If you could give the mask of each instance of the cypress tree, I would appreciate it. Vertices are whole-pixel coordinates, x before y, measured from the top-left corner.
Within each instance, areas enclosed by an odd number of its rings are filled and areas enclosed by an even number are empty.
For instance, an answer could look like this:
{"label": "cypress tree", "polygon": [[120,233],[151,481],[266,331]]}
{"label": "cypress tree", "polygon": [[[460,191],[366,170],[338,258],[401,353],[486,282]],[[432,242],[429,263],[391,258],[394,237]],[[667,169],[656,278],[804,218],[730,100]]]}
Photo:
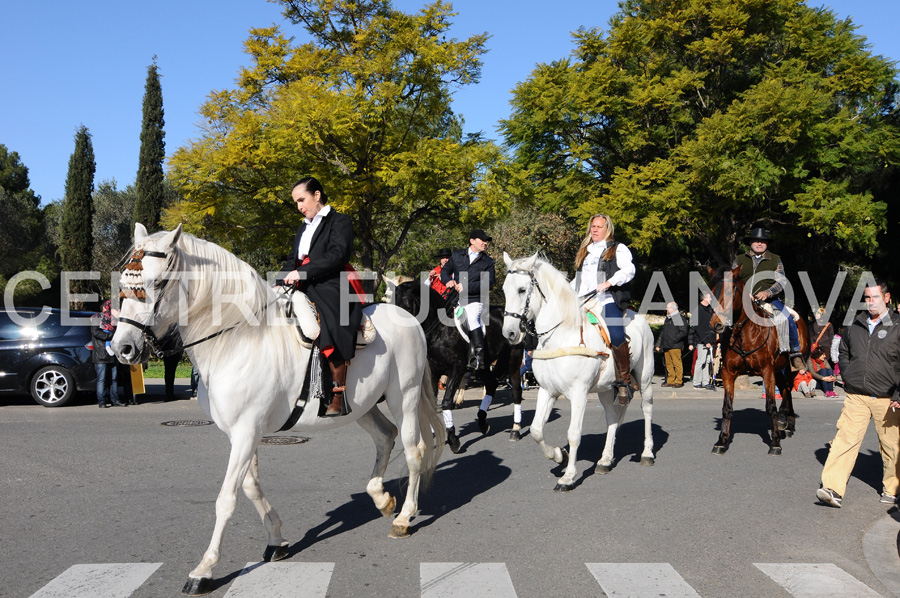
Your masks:
{"label": "cypress tree", "polygon": [[159,230],[159,223],[165,196],[163,162],[165,156],[164,129],[164,114],[161,88],[155,55],[154,62],[148,68],[143,105],[143,116],[138,170],[135,187],[137,196],[134,208],[132,226],[136,221],[144,224],[150,233]]}
{"label": "cypress tree", "polygon": [[[75,133],[75,149],[69,161],[60,231],[60,253],[62,270],[80,272],[91,270],[93,241],[92,232],[93,208],[92,198],[96,165],[90,134],[86,126],[81,125]],[[89,287],[88,281],[74,280],[69,287],[70,293],[82,293]],[[79,308],[81,302],[72,302],[74,307]]]}

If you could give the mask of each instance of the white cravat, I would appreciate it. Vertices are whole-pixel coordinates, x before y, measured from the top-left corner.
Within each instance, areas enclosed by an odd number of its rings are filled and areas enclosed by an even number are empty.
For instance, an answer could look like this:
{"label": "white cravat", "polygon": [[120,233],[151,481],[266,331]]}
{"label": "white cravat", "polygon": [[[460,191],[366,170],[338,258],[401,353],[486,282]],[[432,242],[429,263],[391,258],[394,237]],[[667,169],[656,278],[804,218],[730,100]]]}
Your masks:
{"label": "white cravat", "polygon": [[312,239],[315,232],[323,219],[331,210],[331,205],[326,205],[314,216],[312,220],[308,219],[304,219],[306,226],[301,236],[298,250],[297,259],[302,260],[308,255]]}

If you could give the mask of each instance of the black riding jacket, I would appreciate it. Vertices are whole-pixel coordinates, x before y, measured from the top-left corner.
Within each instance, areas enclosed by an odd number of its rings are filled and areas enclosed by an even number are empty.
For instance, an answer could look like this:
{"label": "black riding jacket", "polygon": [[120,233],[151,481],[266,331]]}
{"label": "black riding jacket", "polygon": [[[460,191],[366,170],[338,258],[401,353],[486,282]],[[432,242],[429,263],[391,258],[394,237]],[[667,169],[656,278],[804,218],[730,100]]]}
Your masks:
{"label": "black riding jacket", "polygon": [[[484,252],[479,253],[478,257],[470,264],[469,262],[468,249],[460,249],[452,252],[450,259],[441,270],[441,281],[445,284],[452,279],[459,283],[463,283],[468,302],[482,303],[481,293],[482,289],[482,273],[486,273],[484,276],[488,292],[494,285],[496,277],[494,260]],[[464,281],[462,273],[467,273]]]}
{"label": "black riding jacket", "polygon": [[889,310],[870,336],[867,323],[868,316],[865,312],[855,318],[842,337],[839,349],[839,359],[840,373],[843,378],[846,392],[877,397],[887,397],[896,400],[900,399],[900,332],[900,315]]}

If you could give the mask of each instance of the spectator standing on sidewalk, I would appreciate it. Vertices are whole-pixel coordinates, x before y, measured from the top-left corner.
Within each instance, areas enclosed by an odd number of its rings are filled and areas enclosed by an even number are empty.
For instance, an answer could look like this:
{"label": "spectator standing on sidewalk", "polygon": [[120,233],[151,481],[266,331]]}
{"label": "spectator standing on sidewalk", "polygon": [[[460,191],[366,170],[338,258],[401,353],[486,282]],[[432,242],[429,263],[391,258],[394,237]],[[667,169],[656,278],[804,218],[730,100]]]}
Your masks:
{"label": "spectator standing on sidewalk", "polygon": [[128,405],[120,401],[117,383],[117,360],[108,348],[116,329],[111,308],[111,301],[107,300],[103,304],[101,313],[91,318],[92,359],[97,377],[96,388],[98,407],[105,408],[111,405],[124,407]]}
{"label": "spectator standing on sidewalk", "polygon": [[858,315],[844,332],[839,351],[839,363],[846,393],[842,411],[837,423],[838,431],[831,445],[821,476],[821,486],[816,493],[817,498],[828,505],[839,508],[870,420],[874,421],[883,463],[883,486],[880,502],[888,504],[896,503],[898,490],[898,454],[900,447],[900,400],[900,358],[900,315],[888,309],[890,294],[885,282],[878,280],[866,287],[863,296],[868,312]]}
{"label": "spectator standing on sidewalk", "polygon": [[688,326],[678,309],[677,303],[670,301],[667,305],[667,315],[660,335],[657,340],[656,351],[664,352],[667,375],[666,381],[660,386],[678,388],[683,387],[683,377],[682,354],[688,334]]}
{"label": "spectator standing on sidewalk", "polygon": [[704,292],[696,313],[691,316],[691,326],[689,332],[689,350],[693,351],[696,347],[697,354],[694,365],[692,382],[695,388],[699,389],[704,388],[711,390],[715,390],[710,374],[714,346],[716,341],[716,335],[710,324],[714,312],[710,303],[713,295],[708,291]]}

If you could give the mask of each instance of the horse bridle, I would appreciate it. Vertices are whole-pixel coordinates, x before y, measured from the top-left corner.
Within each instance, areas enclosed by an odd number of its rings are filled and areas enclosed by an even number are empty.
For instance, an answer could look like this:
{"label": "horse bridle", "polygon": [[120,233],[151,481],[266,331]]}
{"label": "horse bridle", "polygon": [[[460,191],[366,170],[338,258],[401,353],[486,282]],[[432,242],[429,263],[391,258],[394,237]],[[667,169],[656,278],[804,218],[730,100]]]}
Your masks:
{"label": "horse bridle", "polygon": [[546,301],[546,297],[532,271],[518,270],[510,270],[507,274],[517,274],[529,276],[530,284],[526,297],[525,304],[521,313],[508,312],[504,308],[503,317],[511,317],[520,321],[519,327],[520,331],[529,333],[539,338],[548,335],[562,324],[562,321],[544,332],[537,332],[534,321],[528,317],[528,313],[533,290],[536,288],[542,299]]}
{"label": "horse bridle", "polygon": [[[718,310],[714,309],[714,312],[724,324],[726,328],[730,327],[732,329],[730,337],[729,348],[741,357],[746,362],[746,357],[758,351],[767,344],[770,333],[770,327],[766,326],[766,337],[759,346],[748,351],[744,351],[742,344],[742,332],[744,325],[751,319],[742,307],[740,311],[741,317],[731,325],[728,324],[728,320]],[[751,300],[754,305],[758,305],[762,303],[755,299]],[[734,300],[732,297],[732,305]]]}
{"label": "horse bridle", "polygon": [[[120,316],[117,321],[124,324],[130,325],[141,331],[144,342],[158,359],[178,354],[186,349],[216,337],[233,328],[233,326],[216,332],[201,339],[186,344],[182,343],[173,349],[165,350],[160,349],[160,345],[165,343],[172,336],[175,326],[171,326],[160,340],[152,329],[151,325],[142,323],[132,319]],[[131,260],[140,262],[145,257],[155,257],[165,259],[169,258],[167,253],[155,251],[137,250],[132,255]],[[156,320],[156,305],[151,316],[151,320]],[[127,298],[131,298],[137,301],[146,299],[146,293],[144,298],[140,299],[136,296]]]}

